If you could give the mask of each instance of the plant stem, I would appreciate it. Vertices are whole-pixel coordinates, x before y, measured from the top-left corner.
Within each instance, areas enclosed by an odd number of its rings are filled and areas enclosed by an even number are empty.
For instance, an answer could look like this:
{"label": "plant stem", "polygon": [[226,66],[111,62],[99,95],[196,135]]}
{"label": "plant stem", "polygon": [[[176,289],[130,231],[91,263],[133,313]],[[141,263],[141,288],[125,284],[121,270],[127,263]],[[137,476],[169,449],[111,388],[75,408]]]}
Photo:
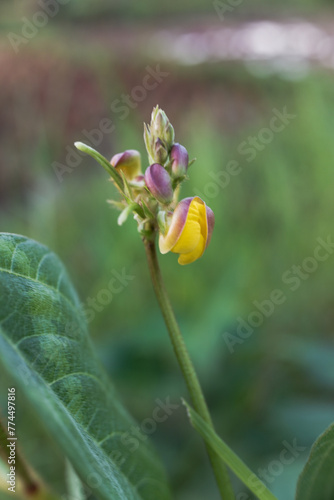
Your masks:
{"label": "plant stem", "polygon": [[[188,389],[194,407],[196,411],[209,426],[214,430],[213,424],[199,381],[185,344],[175,316],[163,281],[157,257],[155,241],[145,239],[144,241],[148,264],[154,289],[177,359]],[[232,500],[235,498],[228,473],[226,468],[220,457],[206,444],[207,450],[221,496],[222,500]]]}

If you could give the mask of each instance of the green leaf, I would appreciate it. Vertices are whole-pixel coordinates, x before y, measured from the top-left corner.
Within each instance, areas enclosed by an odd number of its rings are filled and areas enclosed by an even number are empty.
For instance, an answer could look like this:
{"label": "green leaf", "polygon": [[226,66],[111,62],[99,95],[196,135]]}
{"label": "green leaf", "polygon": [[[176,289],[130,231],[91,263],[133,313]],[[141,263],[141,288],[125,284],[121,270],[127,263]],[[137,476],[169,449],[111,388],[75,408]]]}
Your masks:
{"label": "green leaf", "polygon": [[[41,425],[45,425],[73,466],[80,479],[102,500],[166,500],[170,498],[163,468],[143,435],[143,440],[133,437],[132,431],[136,424],[116,398],[115,392],[92,347],[78,298],[63,266],[56,255],[40,244],[21,236],[0,233],[0,377],[8,377],[15,382],[16,387],[23,392]],[[17,401],[17,412],[23,412],[23,401]]]}
{"label": "green leaf", "polygon": [[[36,418],[36,414],[30,405],[26,404],[25,397],[17,386],[16,397],[24,411],[20,411],[16,413],[15,423],[19,433],[19,447],[21,455],[26,458],[31,468],[44,483],[48,485],[49,490],[55,493],[60,497],[67,494],[67,487],[65,473],[65,458],[56,441],[47,431]],[[0,417],[2,408],[6,409],[7,401],[8,388],[15,386],[15,382],[7,376],[2,376],[2,372],[0,367]],[[35,451],[43,449],[43,454]],[[0,422],[0,435],[1,433],[1,420]],[[2,415],[7,415],[3,410]],[[6,475],[8,471],[6,467]]]}
{"label": "green leaf", "polygon": [[219,455],[222,460],[256,496],[259,500],[277,500],[277,499],[264,484],[244,463],[222,440],[202,418],[184,401],[191,423],[193,426],[211,448]]}
{"label": "green leaf", "polygon": [[299,478],[297,487],[296,500],[333,500],[334,496],[334,477],[333,473],[334,465],[334,423],[314,442],[308,460]]}
{"label": "green leaf", "polygon": [[121,177],[114,167],[113,168],[108,160],[93,148],[81,142],[75,142],[74,144],[77,149],[89,155],[97,161],[109,174],[113,179],[120,189],[123,193],[123,182]]}

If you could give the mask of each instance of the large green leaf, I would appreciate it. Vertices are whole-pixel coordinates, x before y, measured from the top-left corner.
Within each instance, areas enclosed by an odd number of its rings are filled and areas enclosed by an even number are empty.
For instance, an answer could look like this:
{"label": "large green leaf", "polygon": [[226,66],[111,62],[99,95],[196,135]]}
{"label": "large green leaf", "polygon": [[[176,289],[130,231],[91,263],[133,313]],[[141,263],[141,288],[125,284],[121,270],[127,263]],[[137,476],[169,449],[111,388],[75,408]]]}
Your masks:
{"label": "large green leaf", "polygon": [[92,347],[76,293],[61,262],[56,255],[40,244],[21,236],[0,233],[0,364],[1,376],[9,376],[24,394],[35,413],[59,444],[65,456],[69,459],[80,478],[102,500],[162,500],[170,498],[163,468],[145,439],[130,438],[132,426],[136,425],[116,398],[114,390]]}
{"label": "large green leaf", "polygon": [[334,424],[332,424],[316,441],[313,445],[307,462],[299,478],[297,487],[296,500],[334,500]]}

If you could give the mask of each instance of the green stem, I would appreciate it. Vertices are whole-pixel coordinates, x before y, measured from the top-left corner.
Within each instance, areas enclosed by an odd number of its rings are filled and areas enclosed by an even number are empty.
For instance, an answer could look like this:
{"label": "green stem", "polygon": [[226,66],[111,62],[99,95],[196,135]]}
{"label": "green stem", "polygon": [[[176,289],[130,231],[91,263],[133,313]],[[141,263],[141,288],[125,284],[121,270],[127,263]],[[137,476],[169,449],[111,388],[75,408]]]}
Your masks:
{"label": "green stem", "polygon": [[[175,316],[163,281],[157,257],[155,241],[144,240],[145,248],[147,256],[149,268],[154,289],[164,320],[166,324],[173,347],[181,370],[184,378],[194,407],[196,411],[209,426],[214,430],[212,420],[196,373],[185,344]],[[228,473],[226,468],[219,456],[206,444],[207,450],[216,479],[222,500],[232,500],[235,498]]]}

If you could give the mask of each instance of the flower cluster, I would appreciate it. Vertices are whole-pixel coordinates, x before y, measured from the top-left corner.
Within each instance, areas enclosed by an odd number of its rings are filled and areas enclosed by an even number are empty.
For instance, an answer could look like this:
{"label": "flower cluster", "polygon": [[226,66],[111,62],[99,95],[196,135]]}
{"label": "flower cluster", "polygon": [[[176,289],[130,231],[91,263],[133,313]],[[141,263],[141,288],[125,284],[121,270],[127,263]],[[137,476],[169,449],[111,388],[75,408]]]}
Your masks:
{"label": "flower cluster", "polygon": [[111,201],[111,203],[122,211],[117,222],[122,225],[132,212],[138,224],[138,230],[144,238],[153,239],[159,231],[159,247],[162,254],[171,252],[179,254],[178,262],[182,265],[189,264],[200,258],[210,241],[214,223],[214,215],[211,209],[197,196],[184,199],[178,202],[178,197],[181,183],[187,179],[187,172],[190,165],[188,153],[185,147],[175,141],[174,129],[164,111],[157,106],[153,110],[150,124],[144,124],[144,139],[148,156],[149,164],[143,173],[140,153],[135,150],[130,150],[114,155],[108,166],[102,156],[80,143],[76,144],[78,148],[94,156],[110,174],[123,198],[121,202]]}

